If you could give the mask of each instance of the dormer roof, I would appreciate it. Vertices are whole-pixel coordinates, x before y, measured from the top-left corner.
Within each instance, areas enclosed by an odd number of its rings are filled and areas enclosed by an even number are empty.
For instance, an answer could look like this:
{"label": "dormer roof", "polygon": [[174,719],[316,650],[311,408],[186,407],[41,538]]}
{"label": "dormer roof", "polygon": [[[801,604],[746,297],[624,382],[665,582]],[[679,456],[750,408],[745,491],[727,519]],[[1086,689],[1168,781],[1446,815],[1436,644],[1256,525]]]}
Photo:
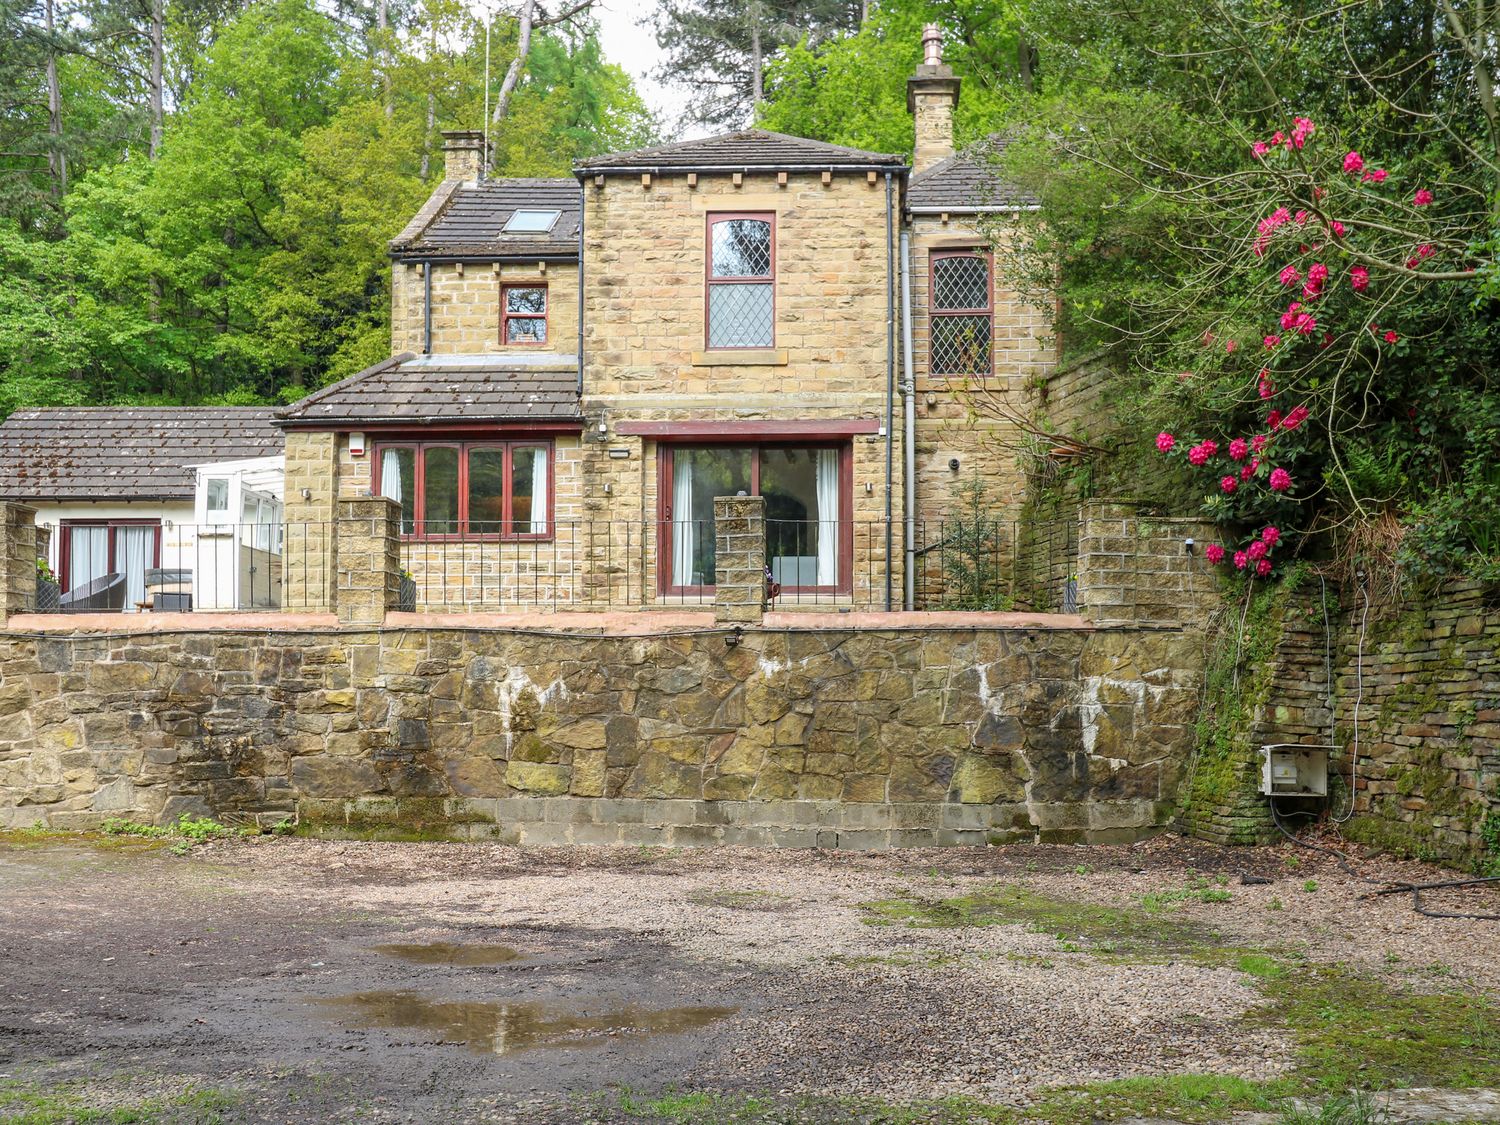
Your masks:
{"label": "dormer roof", "polygon": [[1037,202],[1035,197],[1004,180],[995,170],[994,160],[1006,147],[1008,140],[996,133],[910,178],[906,199],[906,210],[912,214],[933,214],[938,213],[971,214],[1035,209]]}
{"label": "dormer roof", "polygon": [[725,170],[789,170],[797,167],[812,170],[876,170],[902,172],[907,166],[903,155],[878,153],[759,129],[747,129],[725,134],[579,160],[573,169],[578,175],[663,171]]}
{"label": "dormer roof", "polygon": [[[574,179],[496,178],[475,183],[456,180],[444,181],[410,224],[390,244],[391,253],[397,257],[474,256],[493,258],[573,258],[577,257],[580,214],[579,186]],[[558,211],[556,221],[545,232],[531,233],[506,232],[506,226],[517,210]]]}

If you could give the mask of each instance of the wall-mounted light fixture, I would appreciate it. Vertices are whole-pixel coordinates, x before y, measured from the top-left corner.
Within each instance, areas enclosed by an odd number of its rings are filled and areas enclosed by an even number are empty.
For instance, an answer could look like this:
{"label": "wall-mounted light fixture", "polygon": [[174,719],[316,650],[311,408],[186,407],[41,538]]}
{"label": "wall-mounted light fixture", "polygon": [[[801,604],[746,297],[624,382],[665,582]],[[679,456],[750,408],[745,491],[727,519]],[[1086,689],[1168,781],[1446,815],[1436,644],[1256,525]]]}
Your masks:
{"label": "wall-mounted light fixture", "polygon": [[1195,540],[1191,537],[1187,537],[1184,541],[1184,553],[1190,556],[1194,554],[1195,550]]}
{"label": "wall-mounted light fixture", "polygon": [[305,487],[300,490],[300,495],[304,501],[311,499],[312,493],[311,488]]}
{"label": "wall-mounted light fixture", "polygon": [[955,457],[949,459],[948,466],[951,472],[957,472],[960,467],[960,460]]}
{"label": "wall-mounted light fixture", "polygon": [[601,435],[605,435],[607,432],[607,424],[603,419],[597,423],[597,432]]}
{"label": "wall-mounted light fixture", "polygon": [[603,491],[605,495],[612,495],[612,482],[605,482],[603,486]]}

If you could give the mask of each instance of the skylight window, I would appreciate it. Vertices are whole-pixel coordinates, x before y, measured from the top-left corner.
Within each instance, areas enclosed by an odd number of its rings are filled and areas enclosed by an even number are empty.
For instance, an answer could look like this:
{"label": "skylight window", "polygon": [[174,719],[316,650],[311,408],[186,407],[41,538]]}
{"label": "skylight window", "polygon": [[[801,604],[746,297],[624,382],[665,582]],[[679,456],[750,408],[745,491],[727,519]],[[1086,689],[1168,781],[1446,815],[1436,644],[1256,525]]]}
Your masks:
{"label": "skylight window", "polygon": [[504,233],[544,233],[550,231],[559,217],[560,210],[518,209],[512,215],[503,228]]}

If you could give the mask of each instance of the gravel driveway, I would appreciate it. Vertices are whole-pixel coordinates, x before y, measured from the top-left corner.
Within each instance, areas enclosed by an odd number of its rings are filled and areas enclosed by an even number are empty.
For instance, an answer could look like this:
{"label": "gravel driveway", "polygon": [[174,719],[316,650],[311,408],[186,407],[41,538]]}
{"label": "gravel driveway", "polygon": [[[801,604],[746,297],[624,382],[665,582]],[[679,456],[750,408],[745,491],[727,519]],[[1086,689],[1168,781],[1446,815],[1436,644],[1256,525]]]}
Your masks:
{"label": "gravel driveway", "polygon": [[[1402,895],[1376,898],[1322,857],[1290,849],[1220,849],[1167,837],[1135,847],[1034,846],[883,853],[517,849],[498,845],[359,843],[263,838],[210,843],[180,857],[167,850],[49,841],[0,845],[0,1084],[0,1118],[20,1104],[111,1107],[147,1104],[164,1120],[281,1121],[569,1121],[641,1117],[631,1099],[695,1090],[743,1099],[850,1098],[849,1106],[958,1098],[1022,1108],[1056,1087],[1195,1072],[1270,1082],[1299,1066],[1290,1031],[1266,1018],[1253,960],[1265,950],[1314,971],[1326,965],[1404,990],[1500,994],[1499,923],[1422,918]],[[1423,865],[1360,860],[1374,878],[1434,878]],[[1479,889],[1432,900],[1500,910],[1500,897]]]}

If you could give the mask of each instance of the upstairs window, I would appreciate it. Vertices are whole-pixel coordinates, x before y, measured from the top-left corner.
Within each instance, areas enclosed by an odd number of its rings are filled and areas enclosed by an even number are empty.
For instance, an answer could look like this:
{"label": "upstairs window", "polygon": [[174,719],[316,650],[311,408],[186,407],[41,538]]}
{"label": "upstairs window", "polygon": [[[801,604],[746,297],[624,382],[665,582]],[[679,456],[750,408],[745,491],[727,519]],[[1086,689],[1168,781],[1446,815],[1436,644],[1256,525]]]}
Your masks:
{"label": "upstairs window", "polygon": [[396,501],[402,506],[401,534],[423,538],[465,538],[482,537],[508,539],[551,538],[551,444],[519,442],[419,442],[382,444],[376,454],[378,493]]}
{"label": "upstairs window", "polygon": [[545,344],[547,340],[547,290],[545,286],[503,286],[502,291],[502,343],[517,345]]}
{"label": "upstairs window", "polygon": [[543,233],[550,232],[560,216],[560,210],[532,209],[517,209],[503,226],[503,233]]}
{"label": "upstairs window", "polygon": [[992,373],[993,316],[990,259],[987,253],[973,251],[933,254],[931,262],[931,319],[930,368],[932,374],[982,376]]}
{"label": "upstairs window", "polygon": [[709,349],[737,349],[768,348],[774,345],[774,216],[770,214],[725,214],[708,216],[708,248],[706,310],[706,344]]}

